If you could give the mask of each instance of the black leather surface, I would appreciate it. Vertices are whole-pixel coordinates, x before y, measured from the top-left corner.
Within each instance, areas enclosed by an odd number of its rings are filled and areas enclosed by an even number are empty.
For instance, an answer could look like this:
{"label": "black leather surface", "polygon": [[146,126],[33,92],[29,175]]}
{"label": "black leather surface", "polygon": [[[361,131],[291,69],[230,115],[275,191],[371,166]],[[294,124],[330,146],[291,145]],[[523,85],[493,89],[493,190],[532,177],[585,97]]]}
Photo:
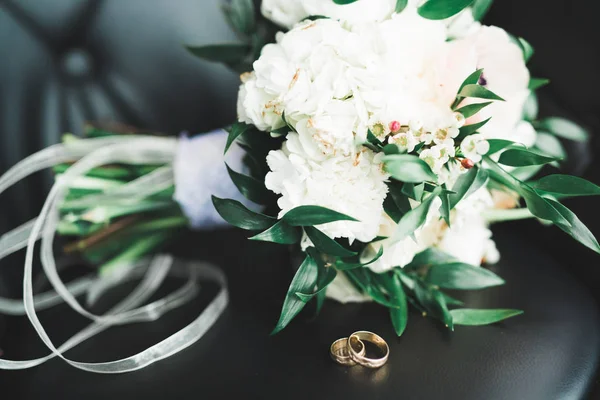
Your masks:
{"label": "black leather surface", "polygon": [[[542,400],[581,398],[593,373],[600,349],[600,327],[596,306],[590,294],[540,249],[533,248],[510,228],[497,232],[503,259],[495,270],[509,282],[506,287],[469,294],[464,298],[470,307],[524,307],[526,314],[498,325],[478,328],[457,327],[452,334],[438,324],[411,312],[408,329],[401,339],[395,338],[386,310],[373,304],[344,306],[328,301],[317,321],[307,322],[310,310],[279,335],[270,337],[291,272],[286,254],[281,247],[248,243],[238,232],[225,232],[197,239],[202,253],[225,267],[231,283],[232,301],[226,313],[201,341],[182,353],[139,372],[118,376],[100,376],[79,371],[57,360],[30,371],[0,373],[0,387],[23,399],[53,398],[72,399],[140,398],[149,399],[177,398],[316,399],[344,398],[349,399],[519,399]],[[202,299],[167,315],[159,323],[114,329],[68,354],[78,360],[99,361],[129,355],[175,331],[193,318],[215,291],[208,287]],[[337,366],[328,357],[328,347],[333,340],[361,329],[376,331],[390,343],[391,355],[387,367],[375,371]],[[11,321],[9,333],[4,341],[7,357],[44,355],[34,332],[27,328],[26,321]],[[63,340],[84,322],[63,306],[43,314],[52,337]],[[237,251],[215,252],[215,243],[226,242]]]}
{"label": "black leather surface", "polygon": [[[481,328],[459,328],[452,336],[432,322],[413,313],[405,337],[395,340],[385,311],[373,305],[345,306],[329,303],[315,324],[298,321],[276,338],[269,337],[292,273],[287,253],[281,248],[247,243],[239,232],[191,236],[185,243],[195,252],[177,251],[190,257],[207,256],[222,265],[229,275],[233,305],[203,340],[184,353],[139,372],[122,376],[96,376],[81,372],[57,361],[26,372],[0,372],[0,391],[14,391],[16,399],[59,398],[183,398],[198,397],[287,398],[476,399],[581,399],[589,385],[600,388],[592,376],[599,354],[598,306],[589,293],[600,287],[599,257],[569,241],[561,232],[530,222],[503,227],[499,244],[504,257],[498,271],[509,283],[506,287],[470,295],[468,305],[524,308],[527,314],[497,326]],[[237,77],[219,66],[198,61],[180,48],[181,43],[209,43],[234,40],[220,16],[217,0],[118,0],[90,1],[62,0],[0,0],[0,54],[6,55],[0,65],[0,172],[42,146],[56,142],[63,131],[79,132],[84,119],[110,119],[175,134],[182,130],[203,131],[229,123],[234,118]],[[553,86],[543,89],[543,111],[570,116],[588,125],[596,135],[600,130],[598,87],[599,51],[594,41],[599,29],[587,2],[497,0],[488,19],[535,43],[534,74],[553,79]],[[157,324],[117,328],[69,353],[78,360],[99,361],[132,354],[170,334],[192,319],[214,292],[209,288],[200,300],[168,315]],[[392,343],[392,357],[387,369],[376,372],[336,367],[327,357],[327,347],[335,339],[357,329],[372,329]],[[2,231],[33,216],[46,193],[41,176],[0,197],[0,227]],[[24,318],[8,318],[6,335],[2,336],[3,319],[0,315],[0,346],[10,358],[45,355],[44,349]],[[60,343],[86,322],[62,307],[41,314],[53,337]],[[21,258],[15,257],[0,263],[0,294],[19,294]],[[600,222],[596,199],[581,199],[570,204],[598,235]],[[589,178],[600,179],[600,165],[597,159],[584,171]],[[590,161],[578,151],[570,167],[582,169]]]}

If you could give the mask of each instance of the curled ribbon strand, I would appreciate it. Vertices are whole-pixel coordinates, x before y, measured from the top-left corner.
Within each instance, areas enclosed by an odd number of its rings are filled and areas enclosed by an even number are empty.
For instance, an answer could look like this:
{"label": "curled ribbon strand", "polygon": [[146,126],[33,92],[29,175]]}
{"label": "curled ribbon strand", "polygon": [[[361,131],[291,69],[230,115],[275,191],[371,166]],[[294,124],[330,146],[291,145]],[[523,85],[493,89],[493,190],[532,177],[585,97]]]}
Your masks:
{"label": "curled ribbon strand", "polygon": [[[183,350],[201,338],[222,314],[228,303],[228,293],[225,277],[219,269],[206,264],[175,262],[171,256],[159,255],[149,262],[123,265],[119,276],[85,277],[65,285],[59,277],[53,252],[53,242],[59,216],[59,206],[64,198],[66,189],[72,181],[84,175],[92,168],[112,163],[161,163],[172,165],[177,143],[176,139],[145,136],[117,137],[79,140],[73,143],[52,146],[22,161],[0,178],[0,194],[13,184],[35,172],[72,159],[80,159],[55,182],[38,217],[0,237],[0,259],[26,247],[23,287],[23,301],[20,305],[14,300],[0,299],[0,312],[16,315],[25,313],[40,337],[52,353],[42,358],[20,361],[0,359],[0,369],[22,369],[37,366],[55,357],[60,357],[74,367],[88,371],[102,373],[121,373],[137,370]],[[139,322],[154,321],[166,312],[182,305],[194,298],[198,294],[200,280],[211,280],[219,284],[221,288],[218,294],[201,314],[191,323],[166,339],[133,356],[110,362],[94,363],[76,362],[65,357],[64,352],[112,326]],[[64,302],[77,312],[94,322],[57,348],[50,339],[38,318],[36,311]],[[164,167],[118,188],[113,192],[98,195],[94,201],[112,196],[134,195],[141,199],[174,184],[172,167]],[[105,315],[95,315],[89,312],[77,301],[76,297],[87,292],[89,305],[108,289],[126,280],[138,278],[143,275],[143,279],[134,291]],[[41,255],[42,267],[55,291],[33,296],[32,274],[35,243],[41,238]],[[166,297],[146,305],[142,305],[156,290],[168,275],[187,278],[186,284]]]}

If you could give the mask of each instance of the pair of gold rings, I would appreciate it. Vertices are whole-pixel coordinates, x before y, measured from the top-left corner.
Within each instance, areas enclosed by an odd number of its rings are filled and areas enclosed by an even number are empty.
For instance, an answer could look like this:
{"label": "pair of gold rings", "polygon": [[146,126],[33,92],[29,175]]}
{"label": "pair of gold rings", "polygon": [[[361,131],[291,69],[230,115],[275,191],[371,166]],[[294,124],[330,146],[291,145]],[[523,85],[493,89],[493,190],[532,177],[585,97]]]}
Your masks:
{"label": "pair of gold rings", "polygon": [[[370,368],[378,368],[382,366],[387,362],[389,355],[389,347],[385,340],[378,335],[368,331],[359,331],[354,333],[347,338],[342,338],[335,341],[330,348],[330,354],[333,360],[339,364],[346,366],[353,366],[357,364]],[[379,350],[382,355],[378,358],[369,358],[366,354],[366,347],[364,342],[368,342],[374,344]]]}

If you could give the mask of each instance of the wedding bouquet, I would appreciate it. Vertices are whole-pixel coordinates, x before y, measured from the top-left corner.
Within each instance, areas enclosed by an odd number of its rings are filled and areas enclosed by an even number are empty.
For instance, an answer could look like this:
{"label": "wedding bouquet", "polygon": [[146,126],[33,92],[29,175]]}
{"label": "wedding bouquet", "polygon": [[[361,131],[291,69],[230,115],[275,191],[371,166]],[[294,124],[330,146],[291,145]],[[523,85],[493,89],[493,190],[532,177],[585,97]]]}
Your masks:
{"label": "wedding bouquet", "polygon": [[[492,0],[263,0],[259,14],[252,0],[231,0],[224,5],[225,16],[241,38],[241,42],[187,48],[198,57],[224,63],[241,74],[237,122],[223,130],[197,136],[167,137],[122,126],[87,125],[84,139],[67,134],[62,142],[22,161],[0,178],[0,192],[37,170],[54,167],[56,182],[39,217],[0,237],[0,258],[27,247],[23,304],[0,298],[0,313],[26,314],[53,354],[43,359],[21,362],[0,360],[0,368],[29,368],[63,352],[99,331],[113,325],[150,320],[194,297],[199,274],[217,281],[223,288],[217,299],[196,321],[166,340],[138,355],[112,363],[91,364],[71,362],[76,367],[99,372],[122,372],[138,369],[184,348],[200,338],[228,304],[224,278],[214,269],[180,265],[170,269],[171,258],[155,254],[185,228],[212,229],[227,223],[250,232],[250,239],[285,244],[304,253],[286,296],[274,333],[281,331],[312,300],[320,311],[327,296],[341,302],[374,301],[388,308],[396,333],[401,336],[407,325],[409,304],[424,314],[440,320],[447,326],[491,324],[522,313],[518,310],[463,308],[463,303],[443,290],[477,290],[504,284],[503,279],[481,265],[496,263],[500,256],[492,238],[490,223],[531,217],[556,226],[595,252],[600,252],[598,242],[577,216],[559,201],[568,197],[600,194],[600,187],[579,178],[551,172],[567,157],[560,140],[587,140],[586,131],[563,118],[538,119],[535,90],[549,81],[531,77],[526,64],[534,50],[525,40],[480,23]],[[35,313],[62,301],[95,323],[58,349],[52,344]],[[73,239],[63,248],[101,266],[98,275],[64,285],[57,273],[52,250],[54,233]],[[108,315],[94,316],[74,298],[86,292],[89,305],[111,286],[145,275],[140,289]],[[160,301],[141,306],[170,271],[189,278],[189,286]],[[56,292],[34,295],[31,285],[34,246],[42,239],[42,265]]]}

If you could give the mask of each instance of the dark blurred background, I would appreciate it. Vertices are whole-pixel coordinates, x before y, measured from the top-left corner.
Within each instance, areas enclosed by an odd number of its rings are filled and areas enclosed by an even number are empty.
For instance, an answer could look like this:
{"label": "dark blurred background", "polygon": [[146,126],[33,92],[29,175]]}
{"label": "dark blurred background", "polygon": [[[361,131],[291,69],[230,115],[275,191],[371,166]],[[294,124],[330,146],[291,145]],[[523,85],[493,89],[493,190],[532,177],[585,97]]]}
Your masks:
{"label": "dark blurred background", "polygon": [[[221,264],[229,272],[232,289],[232,309],[224,324],[242,321],[240,325],[222,327],[204,340],[209,342],[224,334],[235,344],[227,344],[246,358],[242,364],[218,362],[208,368],[201,360],[212,359],[203,353],[206,343],[197,345],[177,361],[168,361],[142,372],[117,378],[91,377],[57,361],[31,371],[11,373],[0,371],[0,391],[10,387],[18,398],[40,398],[45,395],[103,398],[109,396],[145,394],[146,398],[191,397],[194,379],[211,388],[238,381],[239,385],[228,385],[229,393],[245,394],[245,398],[268,398],[278,386],[273,375],[288,385],[299,384],[297,392],[278,391],[282,397],[294,398],[325,382],[346,385],[349,377],[359,386],[349,386],[348,399],[361,393],[372,398],[432,398],[423,393],[463,393],[461,399],[548,398],[600,398],[600,384],[597,377],[591,378],[599,353],[598,305],[600,300],[600,257],[573,241],[556,228],[545,228],[533,220],[500,227],[501,250],[514,265],[502,275],[517,282],[503,292],[492,292],[490,299],[513,298],[526,302],[542,299],[530,309],[547,310],[544,328],[537,328],[541,314],[529,313],[532,322],[504,344],[481,353],[490,341],[502,342],[502,334],[486,328],[458,338],[452,347],[434,352],[439,333],[430,322],[412,321],[401,344],[410,348],[398,356],[398,364],[408,360],[416,366],[398,373],[397,382],[410,382],[402,391],[367,386],[360,378],[340,372],[329,381],[329,360],[321,360],[311,373],[301,364],[279,359],[306,338],[318,336],[324,346],[332,340],[329,324],[336,333],[356,315],[387,330],[388,318],[368,306],[342,308],[328,304],[335,313],[327,314],[305,331],[300,329],[269,341],[268,335],[291,275],[286,251],[266,245],[249,245],[238,231],[192,235],[174,250],[193,257],[189,244],[197,245],[202,255]],[[183,130],[202,132],[229,124],[234,120],[238,77],[221,66],[197,60],[183,49],[183,44],[198,45],[236,40],[221,16],[218,0],[0,0],[0,174],[27,155],[58,141],[63,132],[81,133],[85,120],[113,120],[174,135]],[[600,75],[599,26],[593,0],[497,0],[485,21],[527,39],[537,50],[530,64],[533,76],[550,78],[552,84],[540,90],[541,116],[557,115],[571,118],[590,130],[593,142],[587,147],[570,146],[569,171],[600,183]],[[33,217],[41,206],[52,178],[49,173],[33,177],[0,197],[0,228],[2,233]],[[27,329],[27,320],[0,317],[0,347],[14,358],[45,354],[33,331]],[[0,262],[0,295],[18,297],[21,291],[21,254]],[[154,327],[134,332],[119,330],[100,343],[116,344],[115,356],[123,356],[118,350],[131,349],[130,341],[145,343],[164,336],[166,332]],[[600,212],[595,198],[575,199],[567,203],[598,237],[600,233]],[[59,338],[65,338],[84,321],[62,323],[60,309],[49,314],[50,328]],[[535,397],[532,393],[569,393],[555,397]],[[176,324],[177,318],[191,318],[185,312],[164,322]],[[171,388],[157,374],[177,381]],[[198,371],[183,370],[178,361]],[[528,307],[517,302],[501,306]],[[296,369],[283,375],[284,366]],[[72,354],[83,359],[87,352]],[[548,362],[539,359],[548,352]]]}

